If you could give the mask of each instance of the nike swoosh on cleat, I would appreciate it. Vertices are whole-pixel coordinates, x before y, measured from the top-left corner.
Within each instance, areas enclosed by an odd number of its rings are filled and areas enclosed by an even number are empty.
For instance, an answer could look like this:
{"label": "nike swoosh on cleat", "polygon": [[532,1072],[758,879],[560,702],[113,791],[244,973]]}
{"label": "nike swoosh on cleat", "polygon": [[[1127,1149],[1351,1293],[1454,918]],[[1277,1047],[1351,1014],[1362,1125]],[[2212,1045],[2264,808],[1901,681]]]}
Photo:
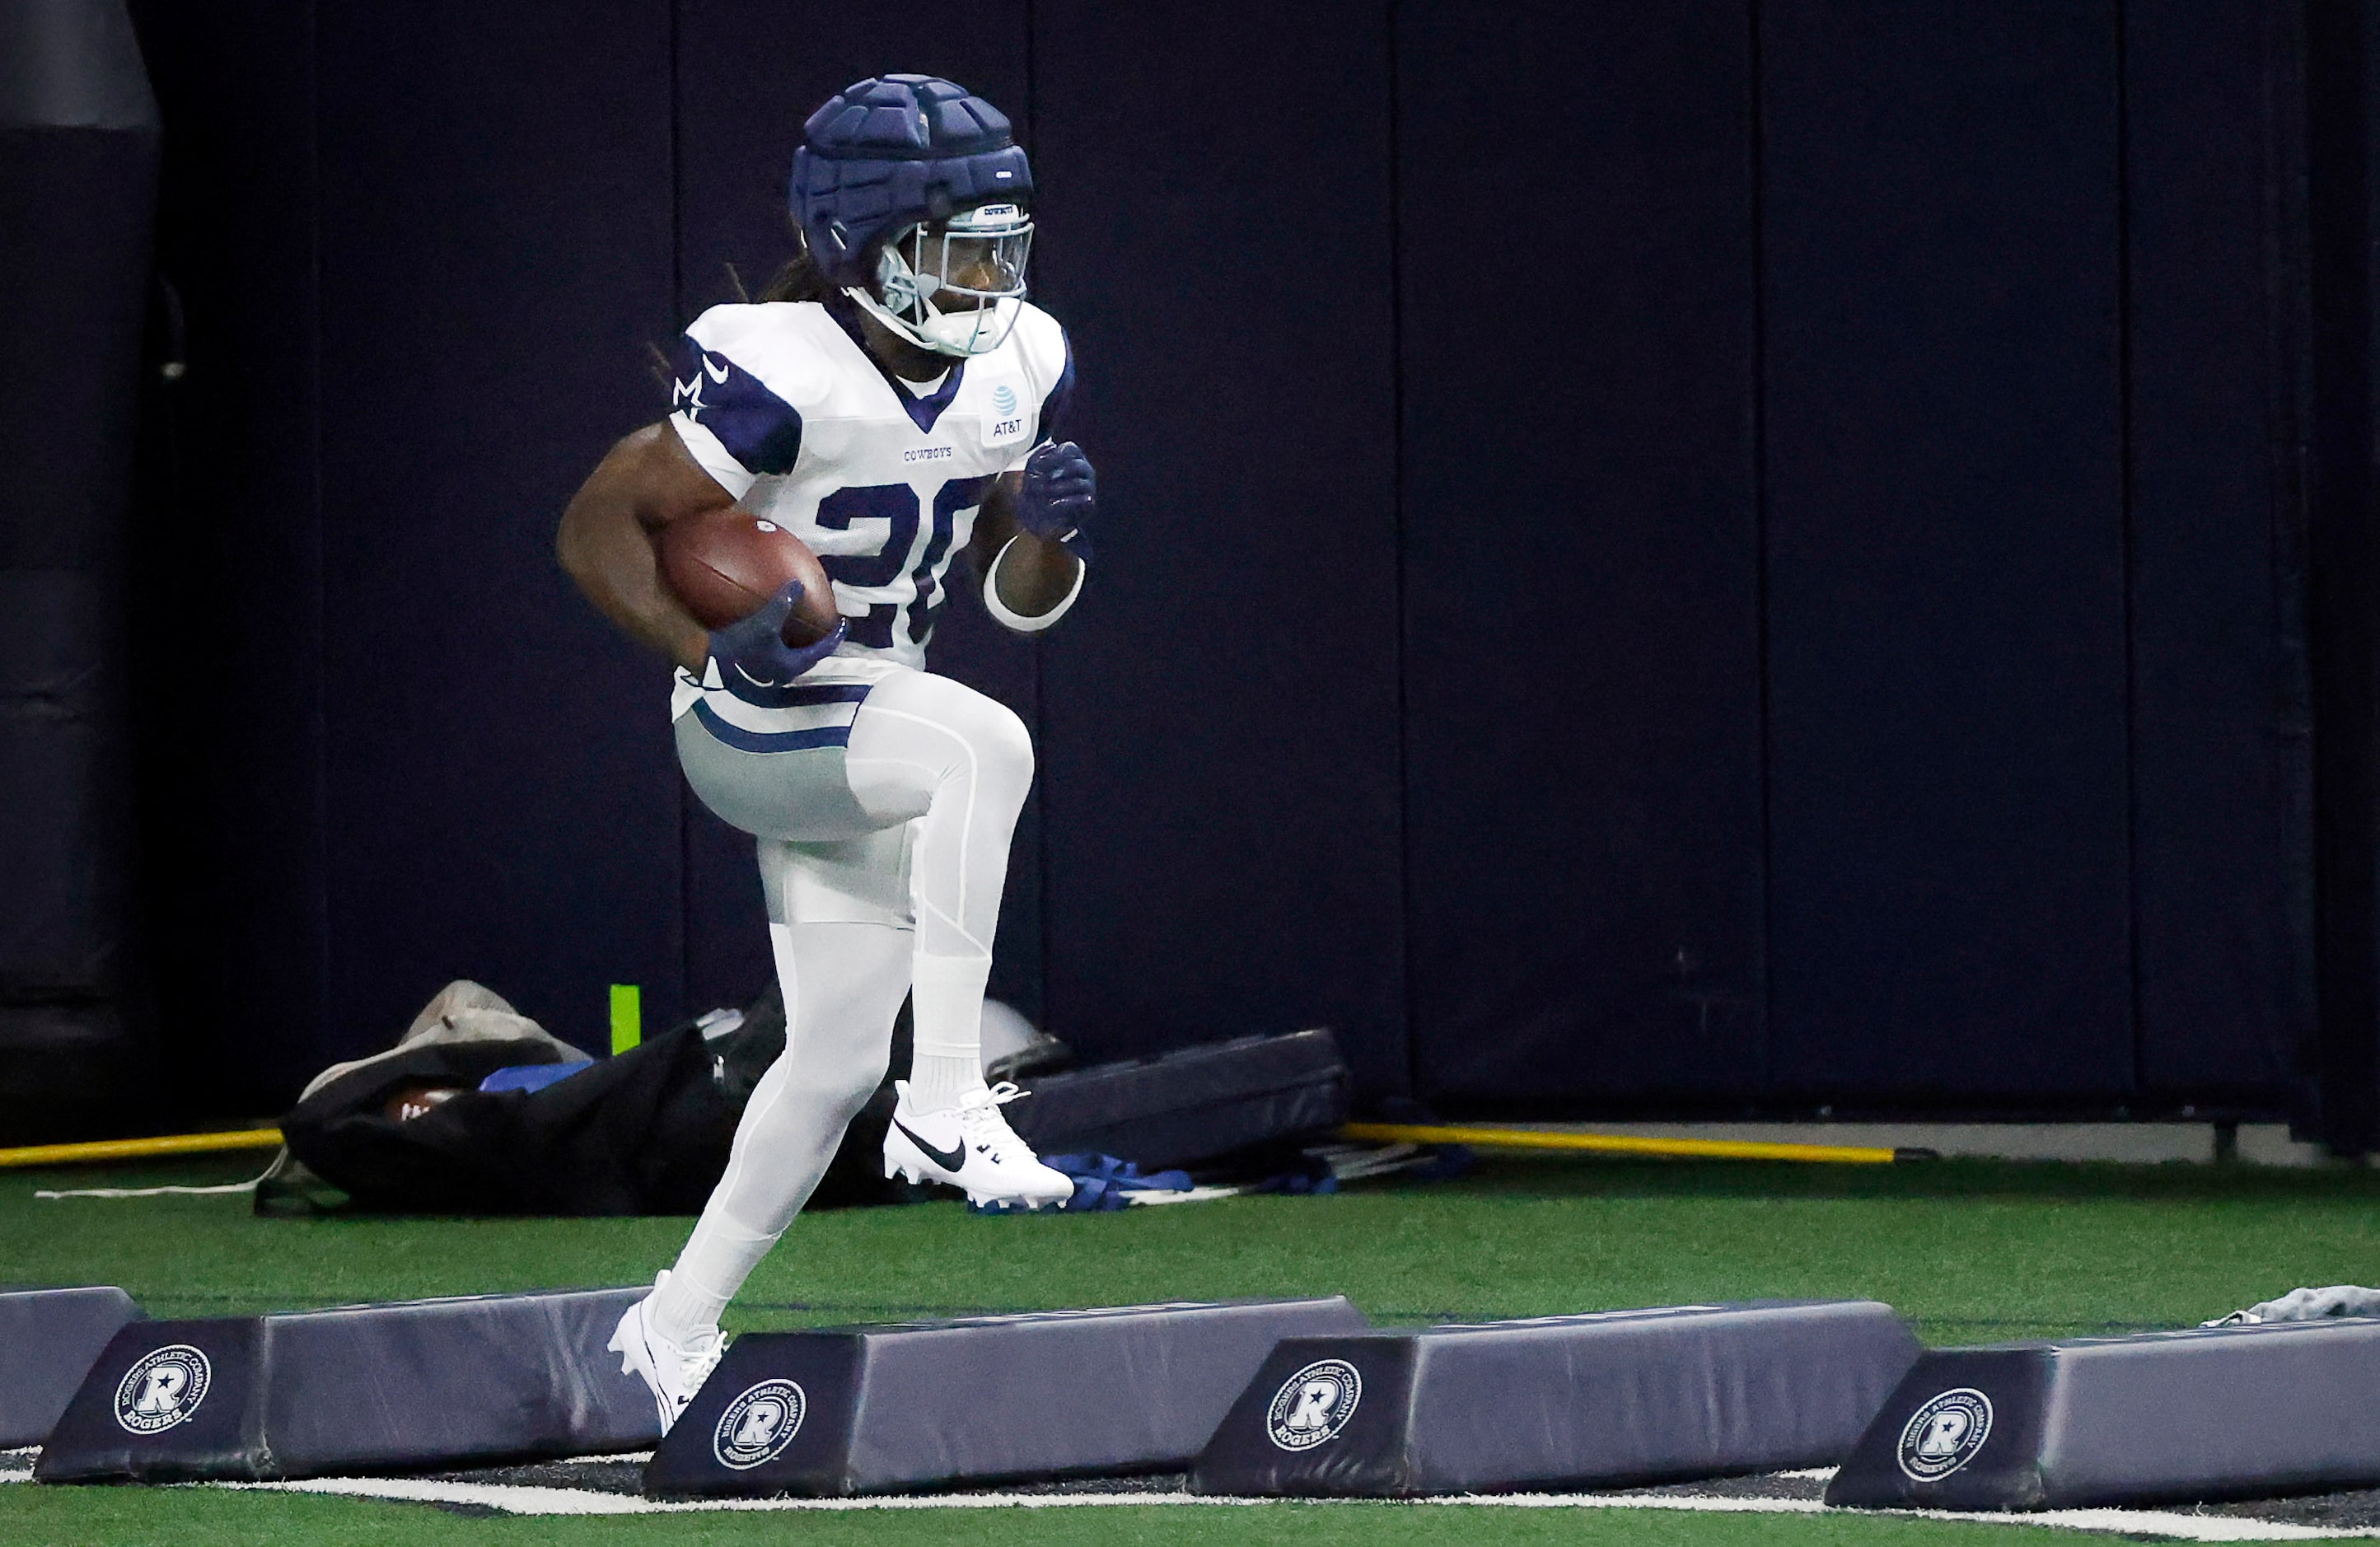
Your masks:
{"label": "nike swoosh on cleat", "polygon": [[965,1143],[963,1136],[957,1145],[946,1152],[934,1147],[895,1118],[892,1121],[894,1127],[909,1139],[926,1155],[944,1169],[955,1175],[964,1166],[965,1155]]}

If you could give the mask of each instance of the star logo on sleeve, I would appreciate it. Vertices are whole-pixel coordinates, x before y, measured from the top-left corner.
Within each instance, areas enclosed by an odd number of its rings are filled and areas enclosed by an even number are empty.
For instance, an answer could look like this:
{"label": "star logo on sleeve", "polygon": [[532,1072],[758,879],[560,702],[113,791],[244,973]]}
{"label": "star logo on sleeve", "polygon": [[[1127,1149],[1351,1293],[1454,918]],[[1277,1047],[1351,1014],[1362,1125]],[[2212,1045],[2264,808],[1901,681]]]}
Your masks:
{"label": "star logo on sleeve", "polygon": [[688,436],[699,429],[705,457],[722,453],[741,470],[754,477],[789,473],[801,453],[801,415],[739,361],[703,345],[690,334],[682,340],[671,367],[671,421]]}
{"label": "star logo on sleeve", "polygon": [[690,423],[699,423],[702,413],[711,406],[704,402],[702,395],[706,383],[725,386],[736,368],[726,357],[704,349],[698,355],[698,368],[688,379],[673,381],[673,411],[684,414]]}

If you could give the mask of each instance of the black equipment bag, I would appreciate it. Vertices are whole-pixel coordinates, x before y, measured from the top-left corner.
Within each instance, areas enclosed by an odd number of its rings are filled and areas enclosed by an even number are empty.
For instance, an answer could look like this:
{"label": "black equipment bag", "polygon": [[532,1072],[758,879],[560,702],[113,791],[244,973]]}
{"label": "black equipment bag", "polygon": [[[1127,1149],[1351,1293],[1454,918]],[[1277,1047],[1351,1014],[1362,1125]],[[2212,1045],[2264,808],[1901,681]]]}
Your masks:
{"label": "black equipment bag", "polygon": [[[555,1042],[526,1038],[431,1043],[402,1047],[329,1079],[307,1094],[280,1124],[296,1166],[277,1165],[258,1191],[260,1214],[315,1213],[342,1202],[318,1190],[323,1182],[359,1207],[390,1212],[605,1215],[698,1213],[724,1169],[738,1118],[756,1083],[784,1049],[784,1018],[778,988],[772,984],[746,1009],[735,1030],[709,1040],[695,1021],[534,1091],[480,1092],[478,1083],[498,1069],[562,1061]],[[917,1202],[927,1190],[883,1178],[880,1154],[895,1098],[889,1080],[850,1127],[808,1208]],[[905,1006],[893,1032],[892,1065],[906,1068],[910,1034]],[[401,1116],[409,1095],[417,1115]]]}
{"label": "black equipment bag", "polygon": [[[598,1215],[698,1213],[725,1166],[736,1122],[754,1087],[785,1045],[783,1003],[773,984],[746,1011],[735,1030],[710,1039],[692,1022],[535,1091],[480,1092],[478,1083],[499,1068],[555,1063],[561,1057],[551,1039],[424,1043],[369,1060],[311,1090],[281,1122],[292,1158],[362,1207],[393,1212]],[[1151,1168],[1194,1164],[1329,1130],[1348,1118],[1350,1075],[1328,1030],[1245,1037],[1139,1060],[1037,1073],[1034,1062],[1064,1056],[1053,1040],[990,1071],[1030,1085],[1005,1111],[1016,1131],[1042,1154],[1110,1154]],[[890,1079],[851,1124],[808,1208],[917,1202],[929,1191],[883,1178],[880,1151],[896,1098]],[[260,1213],[308,1212],[299,1187],[278,1183],[259,1192]],[[892,1069],[908,1066],[911,1032],[905,1006],[893,1032]]]}
{"label": "black equipment bag", "polygon": [[[380,1059],[332,1080],[301,1100],[281,1123],[292,1156],[364,1207],[406,1212],[602,1215],[698,1213],[725,1165],[737,1114],[714,1076],[714,1058],[698,1030],[689,1024],[536,1091],[480,1092],[478,1082],[500,1068],[558,1061],[551,1043],[495,1041],[434,1044]],[[407,1092],[457,1091],[415,1117],[401,1118],[388,1109]]]}

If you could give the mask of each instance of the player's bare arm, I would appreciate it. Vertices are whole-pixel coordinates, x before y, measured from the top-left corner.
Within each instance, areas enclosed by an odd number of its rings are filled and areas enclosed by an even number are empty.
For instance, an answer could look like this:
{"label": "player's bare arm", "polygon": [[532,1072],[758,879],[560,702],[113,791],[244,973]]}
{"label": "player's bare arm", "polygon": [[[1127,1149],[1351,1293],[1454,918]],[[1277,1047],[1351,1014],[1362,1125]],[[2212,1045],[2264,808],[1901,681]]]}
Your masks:
{"label": "player's bare arm", "polygon": [[617,443],[587,478],[564,513],[556,538],[557,557],[564,569],[599,610],[627,633],[692,671],[700,672],[710,646],[708,633],[662,583],[651,536],[674,522],[734,503],[732,497],[693,458],[665,423],[637,430]]}

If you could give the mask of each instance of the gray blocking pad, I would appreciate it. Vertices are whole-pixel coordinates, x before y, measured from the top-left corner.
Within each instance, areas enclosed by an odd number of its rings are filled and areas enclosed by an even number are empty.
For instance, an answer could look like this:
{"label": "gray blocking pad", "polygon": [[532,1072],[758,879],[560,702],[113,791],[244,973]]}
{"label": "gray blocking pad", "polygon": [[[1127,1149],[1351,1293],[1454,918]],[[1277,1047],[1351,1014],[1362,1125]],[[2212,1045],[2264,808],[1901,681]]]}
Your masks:
{"label": "gray blocking pad", "polygon": [[1286,1340],[1272,1351],[1190,1471],[1193,1493],[1231,1495],[1402,1496],[1608,1486],[1826,1465],[1842,1460],[1920,1351],[1915,1337],[1889,1307],[1867,1300],[1676,1307]]}
{"label": "gray blocking pad", "polygon": [[652,1496],[848,1495],[990,1481],[1174,1469],[1186,1466],[1280,1338],[1360,1330],[1366,1321],[1345,1299],[1176,1304],[1034,1313],[738,1336],[645,1468],[643,1490]]}
{"label": "gray blocking pad", "polygon": [[277,1315],[136,1323],[120,1329],[90,1370],[36,1461],[36,1481],[260,1480],[430,1468],[495,1458],[537,1458],[644,1448],[660,1433],[654,1403],[640,1379],[625,1374],[606,1345],[622,1313],[646,1292],[642,1287],[433,1299]]}
{"label": "gray blocking pad", "polygon": [[1909,1372],[1828,1489],[1827,1503],[1852,1506],[2028,1509],[2256,1496],[2380,1484],[2380,1318],[2240,1326],[1930,1351]]}
{"label": "gray blocking pad", "polygon": [[109,1286],[0,1293],[0,1449],[37,1445],[48,1436],[91,1367],[118,1330],[144,1314],[124,1290]]}

